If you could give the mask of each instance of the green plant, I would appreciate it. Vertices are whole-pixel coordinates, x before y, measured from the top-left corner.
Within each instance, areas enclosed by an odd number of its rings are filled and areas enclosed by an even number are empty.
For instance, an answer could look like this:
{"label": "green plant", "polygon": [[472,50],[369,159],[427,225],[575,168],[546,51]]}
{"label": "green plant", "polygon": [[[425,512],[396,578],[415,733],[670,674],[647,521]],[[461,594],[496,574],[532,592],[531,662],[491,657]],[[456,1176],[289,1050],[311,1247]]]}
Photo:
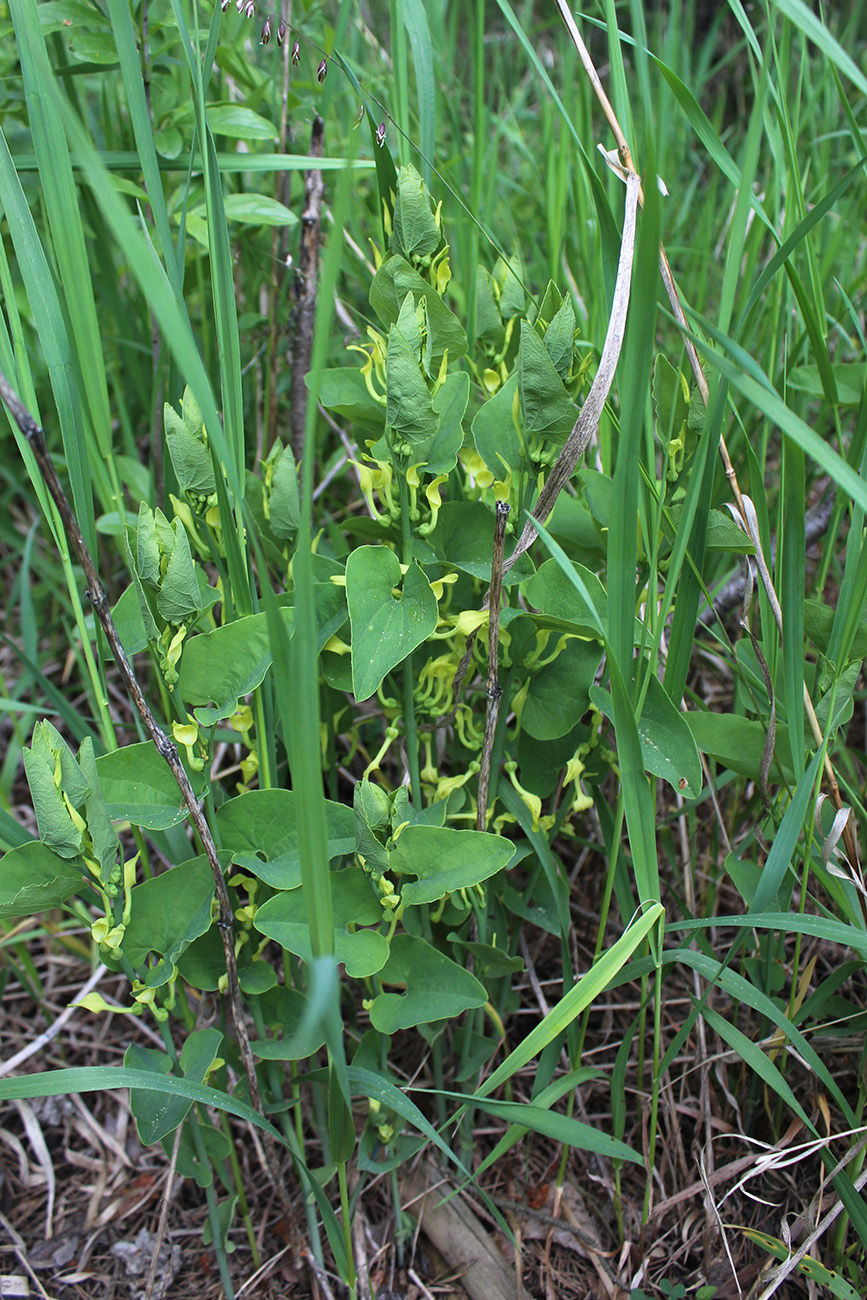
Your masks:
{"label": "green plant", "polygon": [[[801,940],[824,939],[866,956],[859,888],[833,861],[840,840],[853,864],[861,759],[844,746],[863,656],[865,386],[826,338],[828,278],[842,248],[822,219],[856,194],[865,154],[853,111],[845,172],[809,209],[785,90],[786,48],[809,33],[829,64],[865,87],[831,34],[789,3],[779,33],[744,28],[754,78],[751,120],[736,163],[667,55],[650,64],[638,5],[632,12],[638,94],[630,105],[614,5],[605,6],[615,104],[651,177],[673,160],[656,155],[651,70],[735,193],[729,249],[716,291],[699,284],[677,332],[657,311],[660,237],[676,224],[652,184],[642,198],[624,136],[613,176],[598,174],[575,127],[582,91],[564,105],[522,21],[502,2],[503,27],[543,88],[546,139],[561,141],[541,223],[529,194],[519,194],[490,268],[479,257],[492,212],[483,5],[475,13],[473,151],[435,181],[431,163],[444,105],[433,84],[434,46],[460,60],[445,14],[391,6],[397,170],[342,5],[324,74],[289,85],[224,41],[216,6],[207,29],[175,3],[154,14],[152,79],[143,79],[133,15],[117,4],[76,31],[74,51],[117,58],[124,90],[124,139],[89,141],[72,92],[58,88],[49,54],[65,48],[30,0],[11,6],[41,191],[34,217],[21,156],[0,145],[6,227],[27,294],[22,320],[4,245],[2,273],[8,313],[0,353],[21,458],[64,565],[65,612],[89,705],[77,712],[40,674],[34,618],[22,604],[22,660],[30,689],[54,702],[58,720],[17,729],[40,835],[34,840],[5,813],[0,913],[11,920],[53,907],[86,922],[99,960],[129,977],[129,1014],[153,1016],[166,1052],[131,1046],[124,1065],[5,1082],[0,1096],[129,1085],[142,1140],[162,1143],[204,1191],[224,1285],[231,1294],[229,1223],[242,1198],[227,1132],[208,1116],[207,1103],[259,1126],[276,1186],[275,1145],[287,1147],[307,1193],[308,1235],[321,1264],[317,1211],[342,1278],[354,1290],[348,1165],[364,1179],[395,1170],[428,1142],[469,1178],[477,1111],[508,1126],[475,1178],[529,1130],[564,1146],[596,1153],[613,1161],[619,1211],[623,1167],[656,1168],[662,1083],[690,1034],[714,1033],[753,1079],[744,1112],[789,1110],[816,1136],[815,1117],[778,1052],[787,1042],[810,1067],[849,1133],[861,1122],[864,1095],[847,1096],[810,1034],[838,989],[801,971]],[[373,230],[373,274],[332,236],[319,266],[317,327],[303,339],[309,402],[292,376],[292,439],[273,440],[282,399],[277,323],[288,291],[277,270],[301,236],[284,188],[260,192],[258,170],[319,170],[342,164],[331,210],[334,231]],[[719,627],[712,648],[733,683],[724,711],[706,706],[693,675],[699,601],[742,556],[755,557],[761,576],[751,634],[734,646]],[[599,1080],[583,1061],[591,1007],[602,993],[635,981],[641,1005],[613,1063],[609,1130],[572,1118],[577,1089]],[[827,548],[841,591],[836,607],[805,592],[803,503],[810,457],[831,477],[851,524],[843,559]],[[289,100],[327,117],[330,132],[361,96],[371,158],[347,128],[341,159],[250,153],[242,165],[218,140],[285,138]],[[560,946],[563,994],[500,1062],[527,925],[541,925]],[[586,844],[591,808],[604,866],[592,962],[585,970],[572,949],[571,863]],[[722,847],[705,893],[665,871],[675,819]],[[43,416],[52,446],[58,430],[74,509],[70,510],[33,421],[48,392],[31,377],[28,343],[38,336],[53,380],[57,417]],[[398,1085],[392,1045],[410,1030],[430,1047],[434,1109]],[[330,337],[330,308],[341,273],[366,321],[352,365]],[[128,296],[143,364],[127,382],[122,351],[98,329],[106,303],[121,322]],[[521,230],[524,211],[588,271],[580,292]],[[753,192],[767,118],[787,200],[768,208]],[[650,1093],[646,1143],[628,1141],[624,1081],[635,1045],[637,1087]],[[863,1247],[867,1224],[855,1183],[822,1148],[842,1204]],[[665,986],[678,972],[694,977],[691,1012],[665,1036]],[[357,439],[338,490],[314,501],[315,474],[339,468],[332,429]],[[227,993],[236,1032],[198,1027],[194,1007]],[[110,648],[118,663],[137,712],[119,716],[109,705]],[[783,380],[778,377],[781,323],[796,308],[803,327]],[[717,448],[750,486],[730,519]],[[745,808],[746,836],[734,814],[701,820],[719,785]],[[110,180],[117,143],[134,144],[135,182]],[[542,1057],[530,1105],[509,1095],[518,1071]],[[519,148],[523,89],[496,133]],[[134,427],[153,427],[154,475],[142,471]],[[745,914],[719,917],[712,892],[723,878]],[[712,990],[756,1015],[746,1026],[709,1005]],[[762,488],[777,447],[770,423],[782,429],[778,495]],[[767,564],[772,510],[780,544],[775,587]],[[738,938],[719,954],[705,933],[725,923]],[[258,365],[262,398],[255,411],[242,377]],[[20,581],[46,560],[26,543]],[[566,195],[588,228],[567,234]],[[164,166],[184,158],[186,180],[164,182]],[[470,212],[449,197],[468,178]],[[819,402],[833,439],[810,427]],[[824,769],[835,810],[817,802]],[[233,250],[230,221],[250,232]],[[652,1178],[638,1216],[649,1223]]]}

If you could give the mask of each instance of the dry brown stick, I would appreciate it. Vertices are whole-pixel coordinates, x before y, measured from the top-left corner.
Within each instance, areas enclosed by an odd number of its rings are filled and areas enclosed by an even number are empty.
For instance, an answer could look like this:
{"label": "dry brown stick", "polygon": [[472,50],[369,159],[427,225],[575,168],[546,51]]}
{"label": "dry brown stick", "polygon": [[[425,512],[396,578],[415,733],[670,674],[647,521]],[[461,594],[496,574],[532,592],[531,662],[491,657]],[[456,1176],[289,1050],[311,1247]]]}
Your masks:
{"label": "dry brown stick", "polygon": [[[269,452],[277,437],[277,422],[278,412],[277,391],[279,327],[277,318],[281,287],[286,273],[287,253],[287,227],[272,227],[271,251],[271,276],[268,290],[269,304],[269,336],[268,345],[269,389],[265,449]],[[288,96],[290,85],[290,43],[284,40],[282,48],[282,84],[280,125],[278,150],[281,155],[285,154],[289,134],[288,111]],[[274,198],[288,206],[288,173],[280,170],[274,178]],[[287,29],[291,29],[291,1],[287,7],[284,21]]]}
{"label": "dry brown stick", "polygon": [[[596,430],[613,382],[623,343],[630,292],[640,180],[633,171],[626,178],[626,198],[620,255],[611,314],[596,376],[571,432],[546,481],[532,512],[533,519],[543,523],[547,520],[561,491],[569,480]],[[512,554],[503,566],[503,573],[507,572],[535,540],[537,533],[532,521],[528,521]]]}
{"label": "dry brown stick", "polygon": [[[321,210],[324,187],[321,168],[312,168],[306,173],[304,210],[302,214],[298,274],[298,294],[294,313],[291,362],[290,417],[291,441],[296,460],[300,460],[304,451],[304,437],[308,396],[305,380],[310,369],[315,322],[321,228]],[[323,155],[324,121],[317,115],[314,119],[311,133],[310,156],[319,158]]]}
{"label": "dry brown stick", "polygon": [[[146,700],[123,647],[111,615],[108,597],[48,451],[41,426],[36,422],[10,385],[4,373],[0,370],[0,394],[31,449],[44,481],[60,515],[66,534],[87,581],[87,594],[108,642],[128,694],[157,751],[168,765],[177,784],[212,871],[219,908],[218,928],[222,939],[228,983],[228,994],[252,1106],[261,1113],[261,1101],[244,1013],[234,946],[232,909],[224,876],[213,837],[176,747],[159,725]],[[278,1193],[287,1197],[272,1145],[268,1150],[268,1169]]]}
{"label": "dry brown stick", "polygon": [[508,502],[498,501],[496,505],[490,591],[488,653],[488,669],[486,715],[478,785],[477,830],[484,831],[486,827],[488,794],[492,755],[502,695],[498,674],[499,637],[500,623],[500,605],[503,569],[503,555],[506,525],[510,509]]}

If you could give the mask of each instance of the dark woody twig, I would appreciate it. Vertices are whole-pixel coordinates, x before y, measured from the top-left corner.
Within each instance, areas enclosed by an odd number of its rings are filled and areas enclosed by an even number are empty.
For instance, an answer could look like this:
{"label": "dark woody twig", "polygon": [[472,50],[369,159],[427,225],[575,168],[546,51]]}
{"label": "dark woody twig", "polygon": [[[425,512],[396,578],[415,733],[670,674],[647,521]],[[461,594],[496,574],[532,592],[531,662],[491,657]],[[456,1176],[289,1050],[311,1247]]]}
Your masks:
{"label": "dark woody twig", "polygon": [[[290,399],[291,441],[296,460],[300,460],[303,453],[308,393],[305,381],[311,364],[316,309],[321,231],[321,208],[324,188],[321,169],[314,167],[306,173],[304,210],[302,214],[298,274],[298,295],[294,314],[291,356],[292,369]],[[322,157],[325,124],[320,117],[315,116],[312,126],[310,152],[311,157]]]}
{"label": "dark woody twig", "polygon": [[499,713],[502,691],[498,677],[498,662],[500,619],[500,603],[503,567],[503,555],[506,525],[510,509],[508,502],[498,501],[496,506],[489,607],[488,665],[486,716],[478,788],[477,830],[482,831],[486,829],[488,795],[493,747]]}
{"label": "dark woody twig", "polygon": [[[46,445],[42,428],[33,418],[10,385],[4,373],[0,370],[0,395],[29,445],[44,481],[60,515],[67,537],[86,578],[88,596],[111,649],[126,690],[157,751],[168,765],[177,784],[212,871],[219,908],[218,926],[223,945],[228,984],[228,994],[252,1106],[261,1112],[261,1101],[243,1008],[234,945],[232,908],[213,836],[174,743],[160,726],[146,701],[121,642],[111,614],[108,598],[71,506],[58,477]],[[277,1190],[285,1192],[274,1153],[270,1148],[268,1166]]]}

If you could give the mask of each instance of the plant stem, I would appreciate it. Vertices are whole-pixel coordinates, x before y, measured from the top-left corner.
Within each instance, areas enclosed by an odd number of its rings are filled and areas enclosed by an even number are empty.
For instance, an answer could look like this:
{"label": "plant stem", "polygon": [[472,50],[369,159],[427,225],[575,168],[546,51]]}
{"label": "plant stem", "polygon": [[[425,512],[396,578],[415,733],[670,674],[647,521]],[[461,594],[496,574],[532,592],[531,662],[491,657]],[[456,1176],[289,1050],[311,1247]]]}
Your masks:
{"label": "plant stem", "polygon": [[357,1277],[354,1260],[352,1243],[351,1222],[347,1180],[347,1168],[345,1160],[338,1164],[338,1175],[340,1195],[342,1224],[347,1261],[347,1276],[346,1280],[350,1295],[350,1300],[357,1300]]}
{"label": "plant stem", "polygon": [[[403,666],[404,720],[410,783],[410,802],[416,809],[421,809],[421,784],[419,760],[419,747],[414,700],[414,680],[413,657],[411,653],[406,656]],[[405,473],[398,471],[399,482],[402,532],[402,561],[404,565],[412,564],[412,537],[408,490]]]}

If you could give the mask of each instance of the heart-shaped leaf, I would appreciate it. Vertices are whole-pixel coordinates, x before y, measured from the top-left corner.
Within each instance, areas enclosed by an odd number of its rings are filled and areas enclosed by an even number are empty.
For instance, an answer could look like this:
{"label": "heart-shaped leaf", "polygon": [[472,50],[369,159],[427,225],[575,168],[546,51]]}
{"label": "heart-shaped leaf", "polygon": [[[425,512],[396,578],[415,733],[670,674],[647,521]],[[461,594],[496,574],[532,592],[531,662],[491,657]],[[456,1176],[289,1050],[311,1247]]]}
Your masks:
{"label": "heart-shaped leaf", "polygon": [[396,555],[385,547],[366,546],[357,549],[348,558],[346,568],[346,591],[352,631],[352,665],[353,691],[357,700],[362,701],[373,695],[388,672],[396,666],[434,631],[438,619],[436,599],[427,578],[417,563],[412,562],[406,574],[400,591],[401,569]]}

